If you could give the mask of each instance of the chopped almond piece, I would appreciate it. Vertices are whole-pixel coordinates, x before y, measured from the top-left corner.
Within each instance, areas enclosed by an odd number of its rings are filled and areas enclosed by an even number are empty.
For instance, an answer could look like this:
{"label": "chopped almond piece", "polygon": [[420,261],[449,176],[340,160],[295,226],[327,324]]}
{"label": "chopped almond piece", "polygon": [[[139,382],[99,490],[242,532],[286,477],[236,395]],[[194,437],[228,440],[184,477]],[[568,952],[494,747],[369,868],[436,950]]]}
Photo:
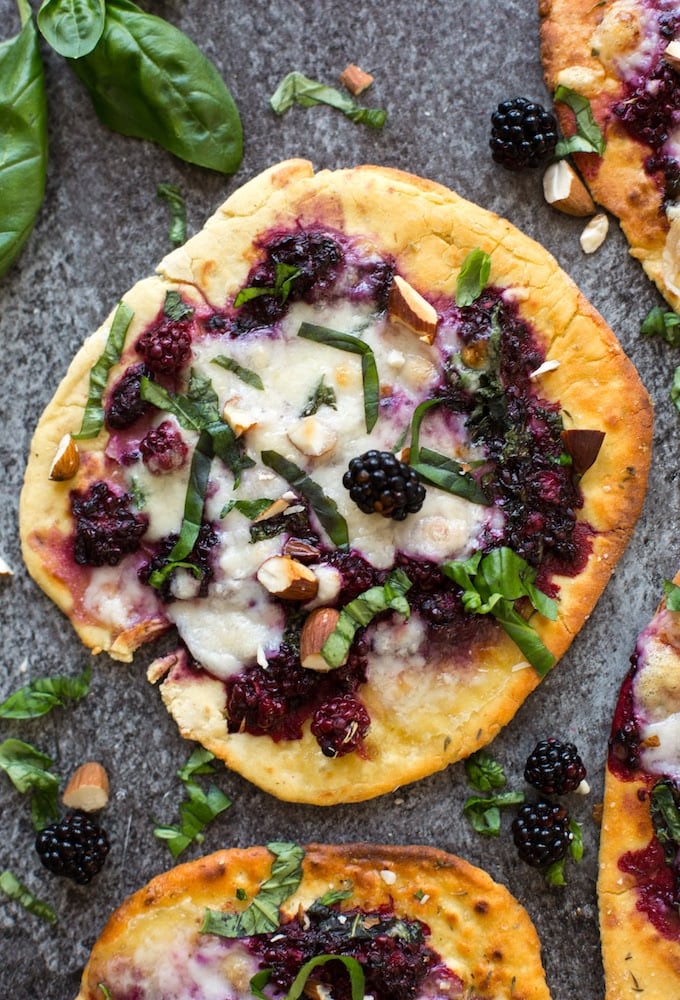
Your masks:
{"label": "chopped almond piece", "polygon": [[429,344],[433,343],[436,335],[437,321],[437,314],[434,308],[422,295],[400,276],[395,275],[390,288],[388,300],[388,313],[389,317],[403,324],[425,342]]}
{"label": "chopped almond piece", "polygon": [[354,64],[349,64],[340,75],[339,80],[353,96],[358,96],[369,87],[373,83],[374,77]]}

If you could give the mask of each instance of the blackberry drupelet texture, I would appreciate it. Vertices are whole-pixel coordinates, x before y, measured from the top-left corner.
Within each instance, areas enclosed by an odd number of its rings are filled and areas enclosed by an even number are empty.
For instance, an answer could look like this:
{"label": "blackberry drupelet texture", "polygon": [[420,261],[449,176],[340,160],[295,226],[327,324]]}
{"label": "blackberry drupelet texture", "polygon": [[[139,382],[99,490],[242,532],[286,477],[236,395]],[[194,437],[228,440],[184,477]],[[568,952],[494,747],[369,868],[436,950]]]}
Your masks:
{"label": "blackberry drupelet texture", "polygon": [[345,694],[331,699],[320,706],[314,714],[311,724],[311,731],[325,756],[335,758],[343,756],[356,750],[367,734],[370,726],[370,717],[362,703],[354,696]]}
{"label": "blackberry drupelet texture", "polygon": [[553,154],[557,143],[557,123],[555,117],[540,105],[525,98],[520,97],[500,102],[491,119],[492,125],[490,144],[493,160],[507,169],[512,170],[540,166]]}
{"label": "blackberry drupelet texture", "polygon": [[558,803],[553,803],[546,800],[540,800],[536,803],[527,803],[521,806],[512,824],[513,839],[521,859],[533,867],[544,868],[564,858],[573,837],[569,827],[569,817],[564,807]]}
{"label": "blackberry drupelet texture", "polygon": [[425,496],[425,491],[416,472],[390,452],[370,450],[350,461],[348,470],[343,477],[343,486],[349,490],[350,497],[365,514],[377,513],[398,521],[404,520],[409,513],[414,513],[421,509]]}
{"label": "blackberry drupelet texture", "polygon": [[104,481],[97,481],[91,485],[86,493],[71,491],[71,509],[75,520],[74,559],[78,565],[91,566],[118,565],[124,556],[137,550],[141,539],[148,527],[148,518],[144,515],[137,516],[128,508],[133,499],[130,494],[116,495]]}
{"label": "blackberry drupelet texture", "polygon": [[64,819],[45,828],[38,833],[35,844],[37,852],[43,865],[55,874],[71,878],[79,884],[87,884],[102,868],[110,848],[109,840],[105,832],[91,816],[79,809],[68,814]]}
{"label": "blackberry drupelet texture", "polygon": [[576,790],[586,775],[586,769],[575,745],[569,742],[564,742],[552,737],[540,741],[529,756],[525,765],[524,776],[527,782],[546,795],[561,795]]}
{"label": "blackberry drupelet texture", "polygon": [[109,396],[105,414],[106,423],[109,428],[115,430],[123,430],[131,426],[141,417],[150,410],[150,404],[143,400],[140,393],[142,376],[154,380],[155,375],[142,363],[130,366],[114,386]]}

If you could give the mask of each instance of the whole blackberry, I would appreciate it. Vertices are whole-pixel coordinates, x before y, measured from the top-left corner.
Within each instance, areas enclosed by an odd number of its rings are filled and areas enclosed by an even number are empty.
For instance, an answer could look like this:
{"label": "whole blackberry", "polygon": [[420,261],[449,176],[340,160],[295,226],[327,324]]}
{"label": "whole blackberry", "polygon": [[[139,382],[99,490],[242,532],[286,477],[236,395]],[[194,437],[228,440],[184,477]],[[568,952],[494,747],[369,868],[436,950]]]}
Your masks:
{"label": "whole blackberry", "polygon": [[492,127],[490,143],[493,160],[507,169],[512,170],[539,166],[554,153],[557,142],[557,123],[555,117],[540,105],[521,97],[501,102],[491,117]]}
{"label": "whole blackberry", "polygon": [[569,827],[569,817],[564,807],[558,803],[553,803],[540,799],[537,803],[527,803],[521,806],[512,824],[513,839],[521,859],[533,867],[541,868],[546,867],[562,859],[566,854],[573,836]]}
{"label": "whole blackberry", "polygon": [[110,848],[108,838],[105,832],[89,814],[79,810],[68,813],[64,819],[45,828],[38,833],[35,843],[36,849],[43,865],[55,874],[71,878],[79,884],[87,884],[101,870]]}
{"label": "whole blackberry", "polygon": [[348,470],[343,477],[343,486],[349,490],[350,496],[362,512],[370,514],[375,512],[398,521],[404,520],[409,513],[414,513],[421,509],[425,496],[425,491],[416,472],[390,452],[370,450],[350,461]]}
{"label": "whole blackberry", "polygon": [[148,518],[144,515],[137,516],[127,507],[132,499],[130,494],[119,495],[113,492],[105,481],[97,481],[91,485],[85,494],[73,490],[70,495],[72,512],[75,520],[74,558],[77,565],[92,566],[117,565],[126,554],[134,552],[139,548],[141,538],[147,530]]}
{"label": "whole blackberry", "polygon": [[561,795],[576,790],[586,775],[586,769],[575,745],[569,742],[563,742],[555,738],[549,738],[538,742],[526,762],[524,773],[525,780],[545,795]]}
{"label": "whole blackberry", "polygon": [[157,374],[174,375],[183,366],[190,356],[192,339],[191,335],[192,319],[174,320],[165,317],[143,332],[136,344],[135,350],[142,355],[147,366]]}
{"label": "whole blackberry", "polygon": [[181,435],[170,421],[163,421],[160,425],[151,429],[140,442],[139,449],[144,463],[152,474],[159,475],[179,469],[184,465],[188,454],[188,448]]}
{"label": "whole blackberry", "polygon": [[370,725],[370,716],[361,702],[352,695],[346,694],[332,698],[321,705],[314,714],[311,724],[311,731],[325,756],[335,758],[345,755],[356,750],[368,732]]}
{"label": "whole blackberry", "polygon": [[150,404],[143,400],[140,393],[142,376],[154,380],[155,376],[142,362],[128,368],[112,389],[106,408],[105,416],[108,427],[115,430],[122,430],[131,426],[150,409]]}

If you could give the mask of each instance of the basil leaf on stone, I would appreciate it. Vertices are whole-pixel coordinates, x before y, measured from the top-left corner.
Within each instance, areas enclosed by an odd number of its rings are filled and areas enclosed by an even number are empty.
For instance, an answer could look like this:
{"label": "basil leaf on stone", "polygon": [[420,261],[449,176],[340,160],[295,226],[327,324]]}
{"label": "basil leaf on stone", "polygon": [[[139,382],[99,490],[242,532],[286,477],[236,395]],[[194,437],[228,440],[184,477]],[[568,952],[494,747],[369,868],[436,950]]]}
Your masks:
{"label": "basil leaf on stone", "polygon": [[379,378],[374,353],[368,344],[356,337],[326,327],[304,322],[298,330],[298,336],[311,341],[361,356],[362,375],[364,399],[364,409],[366,429],[370,433],[378,420],[379,402]]}
{"label": "basil leaf on stone", "polygon": [[383,585],[374,586],[360,594],[342,608],[335,629],[327,638],[321,650],[324,660],[333,668],[339,667],[346,661],[347,655],[357,630],[369,624],[377,614],[392,609],[408,617],[411,611],[405,596],[412,584],[405,572],[399,568],[391,572]]}
{"label": "basil leaf on stone", "polygon": [[605,139],[593,116],[590,102],[584,97],[568,87],[561,85],[554,92],[554,101],[567,104],[574,113],[577,131],[575,135],[558,141],[555,151],[555,155],[558,159],[577,152],[596,153],[602,157],[606,147]]}
{"label": "basil leaf on stone", "polygon": [[22,28],[17,36],[0,44],[0,137],[2,148],[0,159],[0,276],[6,272],[18,255],[32,231],[44,197],[48,151],[47,128],[47,108],[45,78],[37,33],[28,0],[19,0]]}
{"label": "basil leaf on stone", "polygon": [[93,438],[99,434],[103,426],[105,414],[102,402],[111,369],[120,359],[128,329],[134,314],[132,309],[122,300],[116,310],[108,333],[104,351],[90,371],[88,397],[79,432],[71,436],[78,440]]}
{"label": "basil leaf on stone", "polygon": [[646,336],[659,336],[663,339],[672,347],[680,347],[680,314],[665,310],[659,306],[654,306],[643,320],[640,327],[640,332]]}
{"label": "basil leaf on stone", "polygon": [[349,549],[349,539],[347,523],[340,513],[334,500],[326,495],[320,486],[316,483],[300,468],[273,450],[266,450],[261,453],[262,462],[283,478],[307,500],[322,525],[335,545],[341,549]]}
{"label": "basil leaf on stone", "polygon": [[228,913],[206,909],[200,932],[210,933],[229,938],[236,938],[274,931],[279,925],[279,907],[297,890],[302,878],[302,860],[305,852],[299,845],[289,842],[272,842],[266,845],[274,857],[269,878],[262,883],[258,892],[246,909],[238,913]]}
{"label": "basil leaf on stone", "polygon": [[315,414],[323,406],[327,406],[337,411],[337,398],[333,387],[324,385],[324,376],[322,375],[320,380],[311,394],[309,399],[300,413],[300,417],[305,417]]}
{"label": "basil leaf on stone", "polygon": [[23,794],[30,792],[33,827],[38,831],[59,818],[58,799],[59,779],[49,769],[53,764],[52,759],[31,745],[17,739],[9,738],[0,745],[0,769],[5,771],[17,790]]}
{"label": "basil leaf on stone", "polygon": [[285,76],[270,99],[271,106],[276,114],[282,115],[296,103],[304,107],[324,104],[339,110],[354,122],[364,124],[372,128],[382,128],[388,115],[384,110],[367,108],[360,105],[350,97],[335,88],[322,84],[305,76],[301,72],[293,71]]}
{"label": "basil leaf on stone", "polygon": [[232,372],[238,378],[246,384],[259,390],[264,390],[264,385],[260,376],[252,370],[241,366],[234,359],[220,355],[212,359],[212,363],[217,365],[228,371]]}
{"label": "basil leaf on stone", "polygon": [[0,890],[9,898],[18,903],[30,913],[51,924],[55,924],[59,921],[54,909],[47,903],[39,899],[7,869],[0,874]]}
{"label": "basil leaf on stone", "polygon": [[185,201],[179,186],[169,183],[159,183],[157,187],[157,196],[168,203],[170,214],[169,240],[175,246],[180,246],[186,241],[187,231],[186,208]]}
{"label": "basil leaf on stone", "polygon": [[53,707],[63,707],[68,700],[79,701],[88,693],[91,679],[91,670],[89,666],[79,676],[73,677],[58,675],[54,677],[36,679],[13,693],[0,704],[0,718],[11,719],[30,719],[40,717],[48,713]]}
{"label": "basil leaf on stone", "polygon": [[467,799],[463,808],[463,813],[477,833],[487,836],[499,836],[501,827],[501,816],[500,809],[507,806],[521,804],[524,800],[523,792],[503,792],[492,796],[472,796]]}
{"label": "basil leaf on stone", "polygon": [[215,756],[209,751],[201,747],[197,747],[184,765],[177,773],[184,785],[189,798],[179,805],[180,821],[179,826],[157,826],[154,830],[154,836],[165,841],[173,857],[177,858],[192,842],[203,843],[205,827],[215,818],[231,806],[231,800],[215,785],[210,785],[206,793],[194,779],[195,776],[215,773],[211,763]]}
{"label": "basil leaf on stone", "polygon": [[163,19],[143,11],[129,0],[107,0],[104,29],[100,40],[90,53],[69,62],[87,88],[100,121],[116,133],[153,141],[185,161],[227,174],[236,172],[242,157],[242,129],[239,113],[232,97],[216,68],[187,36]]}
{"label": "basil leaf on stone", "polygon": [[77,59],[92,51],[103,33],[105,20],[105,0],[43,0],[37,16],[38,26],[42,34],[52,48],[62,56]]}
{"label": "basil leaf on stone", "polygon": [[468,253],[461,267],[457,280],[455,296],[455,302],[458,307],[465,307],[471,305],[479,296],[488,283],[491,266],[491,260],[489,254],[476,247]]}
{"label": "basil leaf on stone", "polygon": [[464,768],[468,782],[471,786],[479,791],[488,791],[504,787],[506,783],[506,778],[503,767],[495,760],[487,750],[480,749],[469,756],[464,763]]}
{"label": "basil leaf on stone", "polygon": [[669,580],[664,580],[663,586],[666,599],[666,607],[669,611],[676,612],[680,611],[680,586]]}

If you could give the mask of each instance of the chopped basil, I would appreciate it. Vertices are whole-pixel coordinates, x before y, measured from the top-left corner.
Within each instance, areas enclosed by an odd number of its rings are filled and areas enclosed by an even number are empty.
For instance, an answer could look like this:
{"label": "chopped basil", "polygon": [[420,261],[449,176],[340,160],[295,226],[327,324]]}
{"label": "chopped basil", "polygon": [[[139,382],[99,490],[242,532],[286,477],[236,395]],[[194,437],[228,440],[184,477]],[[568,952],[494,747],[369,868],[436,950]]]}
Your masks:
{"label": "chopped basil", "polygon": [[495,795],[485,796],[472,796],[467,799],[463,808],[463,813],[477,833],[487,836],[499,836],[501,827],[501,816],[500,809],[507,806],[521,804],[524,800],[524,794],[520,792],[503,792]]}
{"label": "chopped basil", "polygon": [[201,929],[201,933],[210,933],[229,938],[235,938],[273,931],[279,926],[279,906],[297,890],[302,878],[302,860],[305,852],[299,845],[289,842],[273,842],[266,845],[274,857],[270,877],[262,883],[258,892],[246,909],[238,913],[228,913],[206,909]]}
{"label": "chopped basil", "polygon": [[474,614],[492,614],[542,678],[555,663],[555,657],[544,644],[529,622],[524,619],[514,608],[514,602],[523,597],[528,598],[533,608],[551,621],[557,618],[557,603],[534,586],[537,571],[509,548],[501,547],[483,555],[478,551],[466,561],[453,561],[442,565],[442,572],[457,583],[462,589],[462,600],[465,610]]}
{"label": "chopped basil", "polygon": [[669,398],[680,412],[680,366],[677,366],[674,371],[673,381],[670,389]]}
{"label": "chopped basil", "polygon": [[97,984],[97,989],[101,990],[104,1000],[112,1000],[112,996],[108,988],[105,984],[101,982]]}
{"label": "chopped basil", "polygon": [[283,262],[277,262],[275,266],[274,286],[249,286],[240,290],[234,301],[234,307],[238,308],[249,301],[259,297],[267,295],[279,298],[283,305],[288,300],[294,282],[302,273],[300,268]]}
{"label": "chopped basil", "polygon": [[458,307],[465,307],[470,305],[478,298],[488,282],[491,268],[491,260],[490,255],[478,247],[469,252],[463,262],[457,280],[455,296],[455,302]]}
{"label": "chopped basil", "polygon": [[[583,841],[582,830],[577,821],[571,819],[569,823],[569,827],[572,837],[569,846],[569,853],[574,861],[578,862],[582,860],[583,854]],[[545,871],[545,878],[547,883],[552,886],[560,887],[566,885],[565,870],[567,858],[565,857],[551,864]]]}
{"label": "chopped basil", "polygon": [[327,892],[316,901],[320,906],[330,907],[351,897],[353,893],[352,889],[346,889],[344,890],[330,890]]}
{"label": "chopped basil", "polygon": [[264,385],[261,378],[256,372],[241,366],[233,359],[220,355],[212,359],[212,363],[217,365],[235,374],[240,380],[254,388],[260,390],[264,390]]}
{"label": "chopped basil", "polygon": [[254,500],[240,499],[232,499],[226,504],[220,512],[220,518],[225,517],[232,509],[236,509],[240,513],[250,520],[254,520],[256,518],[272,505],[273,501],[268,498],[263,498]]}
{"label": "chopped basil", "polygon": [[0,873],[0,890],[11,899],[17,902],[30,913],[51,924],[56,924],[58,920],[56,913],[50,905],[34,896],[27,887],[20,882],[8,869]]}
{"label": "chopped basil", "polygon": [[590,102],[584,97],[566,86],[559,85],[554,94],[554,101],[564,103],[573,111],[575,118],[577,133],[569,138],[560,140],[557,144],[555,152],[556,159],[563,158],[573,153],[596,153],[602,157],[606,147],[606,143],[603,135],[593,116]]}
{"label": "chopped basil", "polygon": [[134,314],[132,309],[121,300],[114,315],[103,352],[90,371],[88,397],[83,415],[80,430],[72,435],[73,439],[80,440],[97,437],[103,427],[105,415],[102,401],[111,368],[119,361],[125,341],[126,335]]}
{"label": "chopped basil", "polygon": [[669,611],[676,612],[680,611],[680,586],[668,580],[664,580],[664,591],[666,599],[666,607]]}
{"label": "chopped basil", "polygon": [[17,790],[22,794],[29,792],[31,796],[31,809],[34,828],[38,831],[59,818],[58,799],[59,778],[48,770],[53,764],[52,759],[31,745],[17,739],[7,739],[0,746],[0,769],[5,771]]}
{"label": "chopped basil", "polygon": [[409,463],[422,479],[453,495],[457,495],[474,503],[488,505],[488,501],[480,485],[458,461],[427,448],[421,448],[419,440],[421,423],[426,413],[432,408],[443,403],[443,399],[437,397],[422,402],[415,408],[411,425],[411,438],[409,454]]}
{"label": "chopped basil", "polygon": [[337,411],[337,398],[333,387],[324,385],[324,376],[322,376],[306,404],[300,413],[300,417],[306,417],[315,414],[323,406],[327,406]]}
{"label": "chopped basil", "polygon": [[366,429],[370,433],[378,420],[379,398],[379,378],[374,353],[368,344],[356,337],[326,327],[304,322],[298,330],[298,336],[321,344],[361,356],[365,419]]}
{"label": "chopped basil", "polygon": [[209,822],[230,807],[232,801],[216,785],[210,785],[207,792],[194,780],[195,776],[215,773],[211,762],[215,756],[209,751],[201,747],[197,747],[184,765],[177,773],[184,785],[189,798],[179,805],[180,821],[179,826],[157,826],[154,830],[154,835],[166,843],[174,859],[193,842],[202,843],[204,839],[204,831]]}
{"label": "chopped basil", "polygon": [[324,104],[339,110],[356,123],[361,123],[373,128],[383,128],[388,114],[383,110],[363,107],[347,95],[338,90],[308,78],[299,72],[293,71],[285,76],[270,99],[271,106],[276,114],[282,115],[296,103],[304,107]]}
{"label": "chopped basil", "polygon": [[504,787],[506,783],[506,777],[502,765],[495,760],[487,750],[481,749],[472,754],[465,760],[464,767],[468,783],[479,791],[488,791]]}
{"label": "chopped basil", "polygon": [[642,321],[640,328],[642,334],[648,336],[659,336],[667,342],[671,347],[680,347],[680,314],[670,311],[665,311],[661,306],[654,306]]}
{"label": "chopped basil", "polygon": [[77,677],[69,677],[61,675],[47,678],[39,678],[29,682],[29,684],[17,690],[0,704],[0,718],[11,719],[30,719],[43,716],[56,707],[64,707],[68,700],[79,701],[88,693],[91,679],[91,669],[88,665]]}
{"label": "chopped basil", "polygon": [[169,183],[159,183],[157,187],[157,196],[167,202],[170,210],[169,240],[175,246],[180,246],[186,241],[187,231],[186,208],[185,201],[179,186]]}
{"label": "chopped basil", "polygon": [[309,504],[333,542],[338,548],[349,549],[349,539],[347,523],[338,510],[336,502],[325,494],[321,487],[310,478],[297,466],[273,450],[266,450],[261,453],[262,462],[287,481],[291,487],[299,492]]}
{"label": "chopped basil", "polygon": [[180,294],[175,290],[167,290],[164,302],[163,312],[166,317],[174,321],[179,321],[190,318],[194,315],[194,308],[183,300]]}
{"label": "chopped basil", "polygon": [[305,992],[305,987],[310,976],[314,969],[329,962],[341,962],[346,968],[350,978],[351,1000],[363,1000],[364,996],[365,977],[360,963],[354,957],[332,954],[322,954],[312,958],[303,964],[290,987],[283,1000],[298,1000]]}
{"label": "chopped basil", "polygon": [[651,792],[650,799],[650,813],[656,837],[663,848],[667,864],[673,865],[680,847],[680,794],[678,790],[670,779],[664,779],[656,783]]}
{"label": "chopped basil", "polygon": [[131,477],[129,489],[134,504],[138,511],[142,511],[146,506],[146,495],[139,485],[138,481],[135,477]]}
{"label": "chopped basil", "polygon": [[324,659],[331,667],[336,668],[344,663],[357,630],[369,624],[377,614],[392,609],[408,617],[410,609],[405,596],[412,583],[402,569],[396,569],[391,572],[383,585],[370,588],[359,595],[341,609],[338,621],[334,630],[323,645],[321,652]]}

